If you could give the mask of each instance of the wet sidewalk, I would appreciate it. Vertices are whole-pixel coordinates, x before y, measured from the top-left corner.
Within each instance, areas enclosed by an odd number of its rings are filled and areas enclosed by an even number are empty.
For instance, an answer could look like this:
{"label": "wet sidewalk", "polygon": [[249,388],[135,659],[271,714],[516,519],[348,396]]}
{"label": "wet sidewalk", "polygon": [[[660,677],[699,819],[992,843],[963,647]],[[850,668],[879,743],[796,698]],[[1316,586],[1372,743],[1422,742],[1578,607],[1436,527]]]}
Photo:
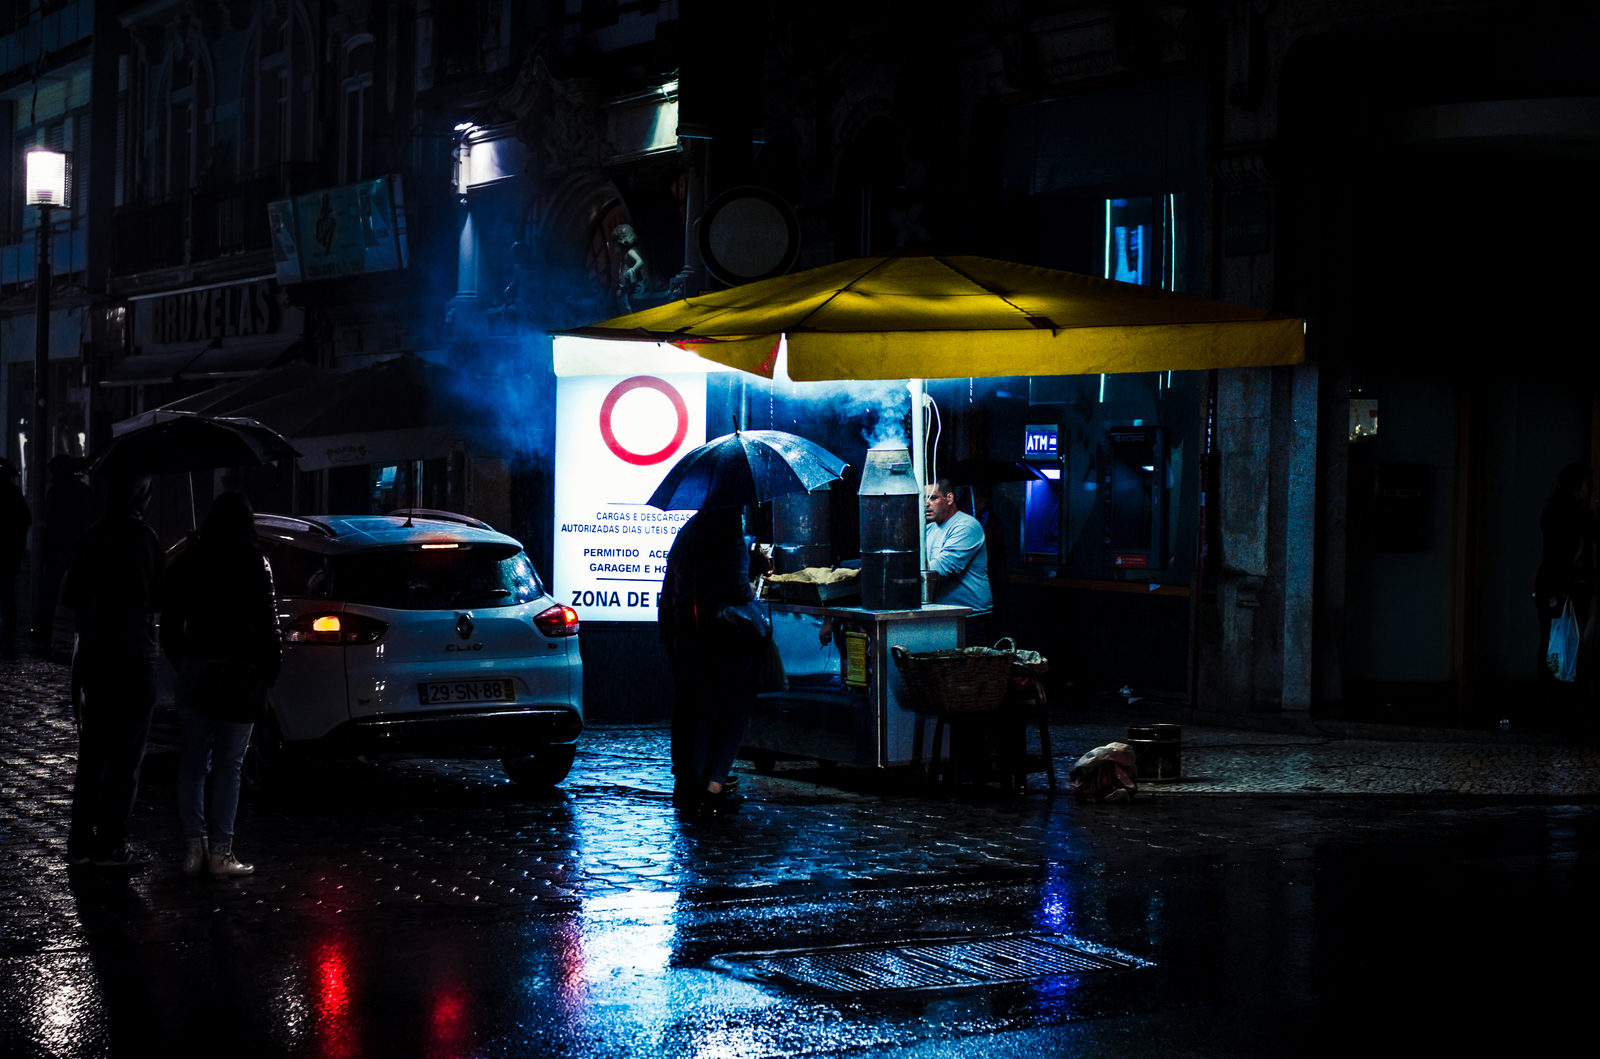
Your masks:
{"label": "wet sidewalk", "polygon": [[[557,792],[534,792],[509,783],[495,762],[315,763],[243,798],[237,844],[257,873],[225,882],[179,877],[174,803],[175,747],[151,746],[131,836],[154,860],[140,871],[68,870],[63,855],[76,744],[61,667],[31,659],[0,670],[0,1055],[131,1054],[137,1041],[184,1049],[226,1038],[240,1055],[433,1054],[635,1056],[902,1054],[991,1055],[1005,1033],[1034,1033],[1029,1054],[1283,1054],[1308,1003],[1332,1026],[1348,1021],[1343,982],[1372,984],[1369,949],[1402,927],[1419,946],[1474,946],[1441,966],[1466,968],[1482,954],[1453,924],[1506,890],[1571,918],[1572,873],[1593,871],[1596,808],[1583,804],[1600,784],[1592,749],[1325,741],[1186,726],[1184,781],[1147,786],[1131,806],[1080,805],[1068,793],[1002,797],[997,788],[947,800],[874,772],[781,761],[772,775],[742,773],[750,802],[733,818],[688,822],[671,811],[667,732],[660,728],[597,728],[585,733],[573,773]],[[964,996],[870,1002],[809,997],[731,979],[709,967],[719,953],[936,935],[981,936],[1028,930],[1059,931],[1152,963],[1148,969],[1094,981],[1061,978]],[[1053,725],[1063,775],[1076,753],[1125,733],[1127,721]],[[1262,1047],[1241,1049],[1231,1032],[1248,1010]],[[1425,881],[1393,892],[1373,864]],[[1133,1026],[1173,1044],[1125,1049]],[[1427,1005],[1450,1003],[1460,983],[1444,975]],[[1320,908],[1344,909],[1324,927]]]}

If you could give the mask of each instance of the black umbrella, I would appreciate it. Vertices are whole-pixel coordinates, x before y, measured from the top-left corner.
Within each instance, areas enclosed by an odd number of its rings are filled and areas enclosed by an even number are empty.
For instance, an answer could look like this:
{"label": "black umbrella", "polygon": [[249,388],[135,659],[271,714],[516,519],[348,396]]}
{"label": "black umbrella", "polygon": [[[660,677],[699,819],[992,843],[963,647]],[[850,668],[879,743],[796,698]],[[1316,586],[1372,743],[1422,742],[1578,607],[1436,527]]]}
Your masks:
{"label": "black umbrella", "polygon": [[955,485],[970,485],[1025,481],[1043,478],[1041,474],[1018,463],[984,458],[970,458],[957,461],[945,469],[944,475]]}
{"label": "black umbrella", "polygon": [[176,412],[169,418],[117,437],[91,456],[85,470],[94,475],[143,475],[259,465],[301,455],[280,434],[250,418],[214,418]]}
{"label": "black umbrella", "polygon": [[808,492],[841,477],[846,462],[807,439],[782,431],[756,430],[737,432],[711,441],[682,456],[647,502],[662,510],[696,510],[761,503],[786,495]]}

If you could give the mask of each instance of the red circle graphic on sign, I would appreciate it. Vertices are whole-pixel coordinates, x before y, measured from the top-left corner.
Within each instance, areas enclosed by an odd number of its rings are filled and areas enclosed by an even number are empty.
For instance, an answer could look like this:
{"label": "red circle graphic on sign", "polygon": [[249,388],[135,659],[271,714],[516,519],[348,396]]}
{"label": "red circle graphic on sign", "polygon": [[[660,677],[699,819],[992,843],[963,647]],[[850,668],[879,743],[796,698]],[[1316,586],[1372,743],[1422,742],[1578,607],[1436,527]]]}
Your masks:
{"label": "red circle graphic on sign", "polygon": [[[636,376],[619,383],[608,393],[600,408],[599,423],[601,435],[610,450],[619,458],[631,464],[645,466],[661,462],[674,453],[687,435],[689,420],[687,406],[682,396],[672,385],[658,378],[647,376]],[[636,453],[623,446],[616,437],[612,428],[612,415],[617,402],[624,394],[639,388],[655,389],[670,400],[676,413],[676,428],[671,440],[666,446],[652,453]]]}

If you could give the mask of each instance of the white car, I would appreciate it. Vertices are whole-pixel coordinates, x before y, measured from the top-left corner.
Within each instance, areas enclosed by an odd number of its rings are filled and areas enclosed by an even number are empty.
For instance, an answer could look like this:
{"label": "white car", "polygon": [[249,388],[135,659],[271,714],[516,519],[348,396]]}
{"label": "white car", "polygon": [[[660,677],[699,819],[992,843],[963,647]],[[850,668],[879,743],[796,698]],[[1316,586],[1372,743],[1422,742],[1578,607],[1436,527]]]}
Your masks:
{"label": "white car", "polygon": [[269,717],[257,726],[247,770],[265,775],[293,752],[343,756],[500,758],[508,775],[518,783],[546,787],[561,782],[570,770],[582,724],[582,674],[577,613],[549,596],[519,542],[468,516],[418,509],[381,516],[256,516],[257,533],[273,569],[283,647],[283,669],[269,696]]}

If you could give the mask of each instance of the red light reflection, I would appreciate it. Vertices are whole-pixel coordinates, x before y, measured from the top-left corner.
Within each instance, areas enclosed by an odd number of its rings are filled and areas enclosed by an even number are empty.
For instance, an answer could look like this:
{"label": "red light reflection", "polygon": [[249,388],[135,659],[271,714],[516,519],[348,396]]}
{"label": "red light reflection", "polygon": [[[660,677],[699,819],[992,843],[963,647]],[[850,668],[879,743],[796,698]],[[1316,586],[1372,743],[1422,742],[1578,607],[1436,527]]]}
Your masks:
{"label": "red light reflection", "polygon": [[314,1054],[329,1059],[351,1059],[361,1053],[358,1030],[351,1012],[351,998],[353,978],[347,944],[343,939],[335,938],[320,943],[314,952],[312,961],[316,1042]]}
{"label": "red light reflection", "polygon": [[471,1021],[467,994],[458,986],[451,984],[441,985],[433,999],[429,1015],[429,1044],[427,1055],[432,1059],[454,1059],[465,1054],[471,1042]]}

